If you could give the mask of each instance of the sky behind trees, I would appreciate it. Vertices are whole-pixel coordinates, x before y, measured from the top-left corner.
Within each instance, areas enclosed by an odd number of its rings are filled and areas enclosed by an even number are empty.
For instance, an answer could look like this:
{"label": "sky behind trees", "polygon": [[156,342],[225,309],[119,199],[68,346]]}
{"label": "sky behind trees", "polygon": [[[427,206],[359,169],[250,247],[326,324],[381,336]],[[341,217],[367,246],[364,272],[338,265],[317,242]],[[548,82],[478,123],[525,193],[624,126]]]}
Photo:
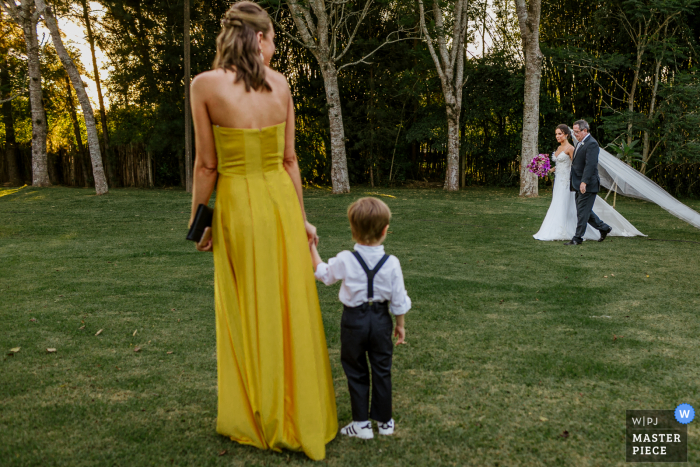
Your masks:
{"label": "sky behind trees", "polygon": [[[91,63],[91,57],[90,47],[85,37],[85,27],[75,19],[67,16],[58,16],[59,27],[65,38],[66,45],[75,49],[79,52],[78,56],[81,62],[85,64]],[[109,78],[111,66],[106,56],[101,48],[97,47],[96,51],[101,80],[105,81]],[[97,103],[97,93],[95,83],[91,76],[83,73],[83,79],[86,85],[86,89],[94,105]],[[90,2],[90,7],[92,11],[98,19],[103,15],[102,7],[99,2]],[[50,41],[50,34],[47,28],[41,22],[38,27],[39,35],[43,36],[45,41]],[[106,104],[109,108],[109,97],[106,95]]]}

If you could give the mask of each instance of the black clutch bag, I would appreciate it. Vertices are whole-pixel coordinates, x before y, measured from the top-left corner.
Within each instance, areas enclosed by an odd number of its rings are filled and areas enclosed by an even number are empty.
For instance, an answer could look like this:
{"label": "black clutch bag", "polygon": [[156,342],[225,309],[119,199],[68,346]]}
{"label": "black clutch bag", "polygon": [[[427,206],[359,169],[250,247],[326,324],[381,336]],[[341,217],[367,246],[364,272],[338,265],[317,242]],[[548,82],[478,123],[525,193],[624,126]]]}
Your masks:
{"label": "black clutch bag", "polygon": [[203,204],[199,204],[194,220],[186,237],[187,240],[193,241],[198,243],[202,238],[205,228],[212,226],[213,213],[213,209]]}

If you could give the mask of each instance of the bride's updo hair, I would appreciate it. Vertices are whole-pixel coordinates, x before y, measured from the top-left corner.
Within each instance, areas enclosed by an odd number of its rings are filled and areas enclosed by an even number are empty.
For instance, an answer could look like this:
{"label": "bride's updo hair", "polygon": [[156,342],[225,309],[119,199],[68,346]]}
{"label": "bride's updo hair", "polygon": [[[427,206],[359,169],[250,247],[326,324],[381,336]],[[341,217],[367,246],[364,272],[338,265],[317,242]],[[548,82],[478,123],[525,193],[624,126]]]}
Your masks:
{"label": "bride's updo hair", "polygon": [[265,37],[271,32],[272,24],[267,12],[254,2],[248,1],[242,1],[232,5],[225,14],[222,23],[222,29],[216,40],[216,55],[213,64],[213,68],[222,68],[226,70],[234,70],[236,74],[235,83],[243,80],[247,91],[251,89],[272,91],[265,78],[265,66],[260,51],[257,35],[261,31]]}
{"label": "bride's updo hair", "polygon": [[567,124],[560,124],[555,128],[561,131],[567,138],[570,136],[570,130]]}

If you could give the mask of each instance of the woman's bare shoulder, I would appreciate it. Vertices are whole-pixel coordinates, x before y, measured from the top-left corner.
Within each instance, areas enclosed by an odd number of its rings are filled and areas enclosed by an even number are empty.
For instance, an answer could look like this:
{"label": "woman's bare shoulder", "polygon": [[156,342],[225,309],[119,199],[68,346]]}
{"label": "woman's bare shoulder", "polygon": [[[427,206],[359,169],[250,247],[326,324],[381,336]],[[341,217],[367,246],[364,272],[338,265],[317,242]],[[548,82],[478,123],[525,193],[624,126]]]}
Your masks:
{"label": "woman's bare shoulder", "polygon": [[289,91],[289,85],[286,76],[274,70],[267,68],[266,73],[266,79],[273,88],[283,89]]}
{"label": "woman's bare shoulder", "polygon": [[211,70],[205,71],[196,75],[192,82],[191,86],[196,87],[207,87],[217,82],[219,82],[223,79],[232,80],[235,76],[235,72],[225,70],[221,68],[217,68]]}

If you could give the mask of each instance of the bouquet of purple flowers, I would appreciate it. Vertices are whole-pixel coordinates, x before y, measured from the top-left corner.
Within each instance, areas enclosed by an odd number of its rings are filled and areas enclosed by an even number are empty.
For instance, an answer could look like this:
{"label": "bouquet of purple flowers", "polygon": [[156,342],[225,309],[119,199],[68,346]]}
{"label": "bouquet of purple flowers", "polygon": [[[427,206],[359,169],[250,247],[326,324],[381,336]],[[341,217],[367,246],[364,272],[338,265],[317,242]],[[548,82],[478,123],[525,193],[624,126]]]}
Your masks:
{"label": "bouquet of purple flowers", "polygon": [[551,167],[549,157],[547,154],[539,154],[538,156],[534,157],[528,166],[529,172],[533,173],[541,178],[546,177]]}

